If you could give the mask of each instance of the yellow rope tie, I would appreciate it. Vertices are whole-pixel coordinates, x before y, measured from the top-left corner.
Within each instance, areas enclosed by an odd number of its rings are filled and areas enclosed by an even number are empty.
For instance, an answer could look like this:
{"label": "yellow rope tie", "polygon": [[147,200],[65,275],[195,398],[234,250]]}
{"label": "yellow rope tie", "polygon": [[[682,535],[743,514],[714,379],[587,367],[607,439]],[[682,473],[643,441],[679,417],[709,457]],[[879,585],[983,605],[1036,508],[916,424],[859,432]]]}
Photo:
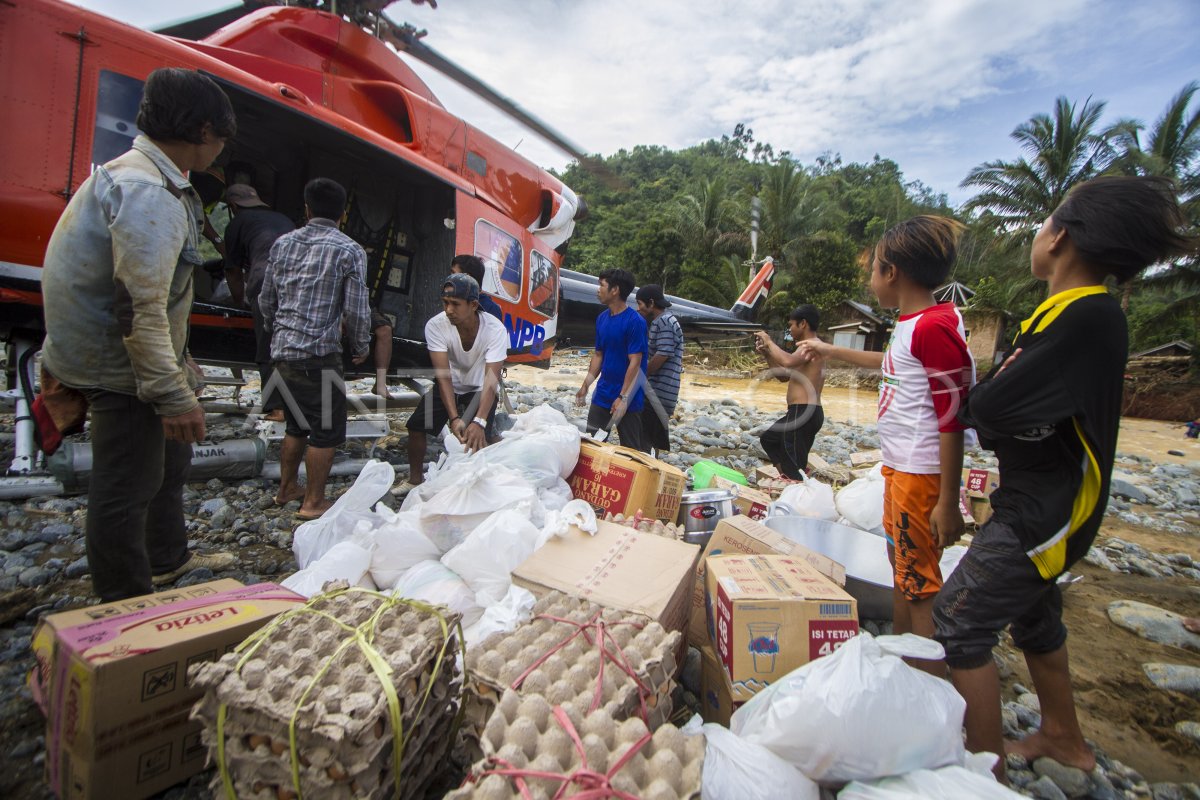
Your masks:
{"label": "yellow rope tie", "polygon": [[[353,645],[357,645],[380,682],[387,700],[389,717],[393,730],[393,751],[392,756],[394,779],[393,797],[399,800],[401,787],[401,772],[404,750],[413,732],[404,733],[399,698],[390,679],[393,670],[373,644],[377,624],[384,613],[399,604],[433,616],[438,620],[442,635],[442,642],[414,718],[420,719],[450,648],[450,627],[442,613],[435,607],[419,601],[391,596],[358,587],[350,587],[313,598],[304,606],[282,614],[244,640],[233,652],[244,652],[235,669],[238,673],[285,620],[301,614],[310,614],[326,618],[349,634],[312,678],[299,699],[289,721],[289,750],[292,781],[298,800],[302,800],[296,724],[299,714],[311,692],[326,674],[334,661]],[[314,602],[329,600],[347,592],[363,593],[383,601],[362,624],[351,627],[324,611],[311,607]],[[217,717],[217,760],[225,795],[230,800],[238,799],[228,767],[225,744],[226,702],[219,705]],[[451,739],[463,715],[466,686],[464,681],[460,694],[459,709],[452,724]],[[460,619],[454,627],[465,664],[465,645]]]}

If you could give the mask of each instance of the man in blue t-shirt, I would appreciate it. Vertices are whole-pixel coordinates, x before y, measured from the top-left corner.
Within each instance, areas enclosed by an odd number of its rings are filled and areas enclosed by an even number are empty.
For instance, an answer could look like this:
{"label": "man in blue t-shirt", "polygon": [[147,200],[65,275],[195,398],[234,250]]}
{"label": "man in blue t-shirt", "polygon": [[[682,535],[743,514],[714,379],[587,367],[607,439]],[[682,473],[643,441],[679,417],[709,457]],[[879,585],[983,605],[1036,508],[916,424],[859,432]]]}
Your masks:
{"label": "man in blue t-shirt", "polygon": [[596,323],[596,344],[585,378],[576,396],[577,405],[584,405],[589,387],[595,380],[596,384],[587,418],[587,432],[616,427],[622,445],[649,453],[642,429],[643,388],[648,361],[647,325],[637,311],[627,306],[627,299],[635,285],[634,275],[623,269],[608,269],[599,275],[598,301],[608,309],[598,316]]}

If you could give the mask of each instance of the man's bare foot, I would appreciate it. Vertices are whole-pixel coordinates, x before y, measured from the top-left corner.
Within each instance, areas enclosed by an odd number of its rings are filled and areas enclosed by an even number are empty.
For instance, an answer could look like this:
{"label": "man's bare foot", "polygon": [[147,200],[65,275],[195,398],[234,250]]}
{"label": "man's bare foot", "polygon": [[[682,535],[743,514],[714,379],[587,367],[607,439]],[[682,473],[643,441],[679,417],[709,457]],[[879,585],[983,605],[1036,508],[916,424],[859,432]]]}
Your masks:
{"label": "man's bare foot", "polygon": [[280,422],[285,421],[284,412],[280,409],[275,409],[263,415],[263,419],[272,422]]}
{"label": "man's bare foot", "polygon": [[296,518],[305,521],[316,519],[322,516],[322,514],[334,505],[334,501],[325,497],[317,506],[309,506],[302,504],[296,514]]}
{"label": "man's bare foot", "polygon": [[1200,634],[1200,618],[1196,617],[1190,617],[1182,619],[1182,624],[1185,630],[1196,634]]}
{"label": "man's bare foot", "polygon": [[395,398],[389,391],[387,386],[382,384],[376,383],[372,390],[373,394],[385,400],[394,400]]}
{"label": "man's bare foot", "polygon": [[299,485],[294,487],[286,492],[277,493],[274,499],[276,505],[283,506],[292,501],[303,499],[305,492],[305,486]]}
{"label": "man's bare foot", "polygon": [[1031,765],[1037,758],[1048,757],[1063,765],[1077,768],[1089,773],[1096,768],[1095,755],[1085,743],[1072,741],[1066,742],[1051,738],[1040,730],[1030,734],[1020,741],[1005,741],[1005,753],[1023,756]]}

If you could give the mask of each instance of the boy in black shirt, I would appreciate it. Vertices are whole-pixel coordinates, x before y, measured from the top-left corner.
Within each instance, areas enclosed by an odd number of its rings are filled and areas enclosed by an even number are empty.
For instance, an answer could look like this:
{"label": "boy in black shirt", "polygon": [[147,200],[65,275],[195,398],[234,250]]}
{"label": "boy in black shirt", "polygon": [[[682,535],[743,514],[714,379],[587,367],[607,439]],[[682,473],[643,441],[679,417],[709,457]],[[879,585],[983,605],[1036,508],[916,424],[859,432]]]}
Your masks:
{"label": "boy in black shirt", "polygon": [[[1043,719],[1039,731],[1006,748],[1031,761],[1043,756],[1090,772],[1096,763],[1077,722],[1070,680],[1061,594],[1054,580],[1087,552],[1100,527],[1107,502],[1117,440],[1128,338],[1124,313],[1102,283],[1109,275],[1126,282],[1147,266],[1194,250],[1197,243],[1181,234],[1184,223],[1169,180],[1113,176],[1078,184],[1035,236],[1030,263],[1034,277],[1048,282],[1048,298],[1020,328],[1011,355],[970,392],[960,417],[999,458],[1000,486],[990,498],[994,513],[940,593],[934,606],[935,638],[943,643],[954,684],[966,700],[966,749],[1004,754],[998,674],[991,653],[1001,630],[1010,625],[1014,643],[1023,650],[1039,699]],[[1005,781],[1003,756],[994,770]]]}

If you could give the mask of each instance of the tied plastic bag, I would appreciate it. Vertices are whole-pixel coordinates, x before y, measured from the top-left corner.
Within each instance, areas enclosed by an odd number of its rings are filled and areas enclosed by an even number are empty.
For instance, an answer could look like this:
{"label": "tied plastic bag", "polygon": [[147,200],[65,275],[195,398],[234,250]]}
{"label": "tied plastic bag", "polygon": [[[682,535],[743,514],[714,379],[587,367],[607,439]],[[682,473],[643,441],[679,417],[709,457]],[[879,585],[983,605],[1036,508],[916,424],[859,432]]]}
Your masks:
{"label": "tied plastic bag", "polygon": [[996,782],[991,769],[998,757],[990,753],[968,754],[966,767],[949,766],[934,770],[919,770],[903,775],[885,778],[867,783],[855,781],[847,785],[838,795],[839,800],[960,800],[965,797],[980,800],[1015,800],[1024,796]]}
{"label": "tied plastic bag", "polygon": [[701,726],[706,742],[702,781],[703,798],[716,798],[720,800],[820,800],[819,787],[795,767],[762,746],[739,737],[721,725],[710,723]]}
{"label": "tied plastic bag", "polygon": [[775,505],[780,510],[789,514],[832,521],[836,521],[839,515],[835,503],[833,491],[831,487],[801,472],[802,482],[788,486],[781,493]]}
{"label": "tied plastic bag", "polygon": [[[306,522],[298,527],[293,538],[293,550],[296,556],[298,566],[302,569],[318,559],[340,541],[347,539],[353,532],[355,526],[346,524],[351,519],[339,520],[344,514],[369,512],[374,504],[389,491],[395,480],[395,470],[389,463],[372,459],[364,467],[353,485],[337,499],[333,506],[317,519]],[[362,516],[353,518],[354,523],[361,520]]]}
{"label": "tied plastic bag", "polygon": [[367,574],[371,563],[372,555],[369,549],[350,541],[342,541],[332,547],[317,560],[282,581],[281,585],[297,593],[309,598],[321,592],[324,585],[330,581],[345,580],[351,585],[375,590],[376,585]]}
{"label": "tied plastic bag", "polygon": [[574,499],[565,504],[560,511],[547,513],[545,523],[543,527],[543,542],[548,541],[552,538],[565,536],[573,525],[594,536],[598,531],[598,523],[595,511],[591,505],[582,499]]}
{"label": "tied plastic bag", "polygon": [[460,576],[475,594],[476,605],[486,608],[504,598],[512,584],[511,572],[529,557],[541,543],[542,530],[530,523],[526,509],[519,508],[499,511],[491,515],[461,542],[444,555],[440,561]]}
{"label": "tied plastic bag", "polygon": [[368,534],[374,544],[370,567],[371,578],[377,586],[393,587],[403,574],[420,562],[440,559],[440,551],[421,531],[417,512],[394,512],[381,504],[376,511],[382,523]]}
{"label": "tied plastic bag", "polygon": [[798,668],[753,697],[733,714],[730,728],[740,736],[764,746],[800,769],[807,777],[822,783],[840,783],[855,780],[869,781],[886,776],[965,763],[961,733],[965,702],[950,683],[906,665],[900,656],[928,659],[944,658],[944,651],[937,642],[912,635],[874,637],[862,632],[831,654]]}
{"label": "tied plastic bag", "polygon": [[[544,512],[531,483],[509,468],[480,465],[458,472],[455,481],[446,486],[417,506],[421,531],[443,554],[462,542],[466,536],[496,511],[524,504],[529,508],[529,518],[539,527],[544,523]],[[410,510],[407,501],[403,510]]]}
{"label": "tied plastic bag", "polygon": [[404,574],[393,588],[393,595],[423,601],[432,605],[441,605],[461,614],[464,629],[477,623],[485,611],[475,603],[473,592],[459,576],[439,561],[420,562]]}
{"label": "tied plastic bag", "polygon": [[518,473],[540,490],[559,486],[573,471],[579,456],[580,432],[558,410],[548,406],[541,406],[515,417],[514,427],[502,434],[502,440],[474,453],[466,453],[461,443],[451,435],[445,439],[446,455],[429,472],[430,479],[466,468],[473,468],[481,465],[506,467]]}
{"label": "tied plastic bag", "polygon": [[884,479],[882,473],[882,463],[875,466],[867,476],[854,480],[836,494],[835,503],[836,510],[851,526],[882,535],[884,533],[883,520]]}

